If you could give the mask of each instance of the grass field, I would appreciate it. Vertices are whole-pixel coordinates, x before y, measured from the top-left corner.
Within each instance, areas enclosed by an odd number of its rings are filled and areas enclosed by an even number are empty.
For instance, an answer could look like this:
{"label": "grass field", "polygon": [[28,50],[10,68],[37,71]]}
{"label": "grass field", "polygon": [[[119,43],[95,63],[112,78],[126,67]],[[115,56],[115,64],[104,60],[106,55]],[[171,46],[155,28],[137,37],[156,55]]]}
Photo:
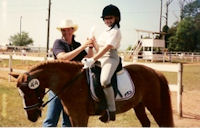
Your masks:
{"label": "grass field", "polygon": [[[25,115],[25,111],[23,109],[22,100],[17,90],[14,79],[9,83],[7,79],[8,78],[7,73],[8,72],[2,71],[1,70],[0,77],[0,127],[14,127],[12,126],[19,127],[21,126],[26,127],[38,127],[42,126],[42,122],[45,116],[46,112],[46,107],[43,111],[43,116],[35,123],[28,121]],[[196,90],[200,91],[200,65],[198,64],[184,64],[183,73],[183,80],[184,90]],[[92,117],[89,119],[89,123],[88,125],[92,127],[99,126],[107,127],[108,126],[130,126],[141,126],[136,117],[133,111],[134,110],[131,110],[127,112],[122,114],[117,115],[117,121],[106,124],[102,123],[99,121],[97,116]],[[21,62],[15,61],[17,62],[13,62],[13,67],[14,67],[22,69],[27,69],[31,67],[33,65],[37,63],[38,62]],[[175,83],[177,78],[175,73],[170,73],[166,72],[164,73],[170,83]],[[3,60],[3,61],[0,62],[0,67],[6,67],[7,63],[7,62]],[[150,114],[147,115],[151,118],[152,126],[157,126],[155,122],[152,118]],[[59,125],[60,127],[60,122]]]}
{"label": "grass field", "polygon": [[[25,69],[25,70],[29,69],[34,65],[40,62],[34,61],[26,61],[12,60],[12,68],[17,69]],[[9,60],[4,60],[4,59],[0,61],[0,67],[5,68],[7,68],[9,64]]]}

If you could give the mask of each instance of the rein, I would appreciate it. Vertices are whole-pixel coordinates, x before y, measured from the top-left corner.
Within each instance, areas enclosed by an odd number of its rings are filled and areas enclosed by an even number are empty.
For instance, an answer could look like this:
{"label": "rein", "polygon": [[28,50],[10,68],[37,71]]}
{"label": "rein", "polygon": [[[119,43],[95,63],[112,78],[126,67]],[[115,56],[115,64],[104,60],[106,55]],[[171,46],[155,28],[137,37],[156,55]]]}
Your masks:
{"label": "rein", "polygon": [[[63,92],[66,88],[67,87],[69,86],[66,86],[72,84],[82,75],[82,71],[78,72],[75,76],[76,77],[73,77],[71,81],[70,81],[64,86],[63,87],[57,94],[54,94],[56,95],[49,100],[42,104],[42,107],[45,107],[48,103],[54,99]],[[48,92],[51,90],[49,89],[47,92]],[[45,94],[46,94],[46,93],[45,92]]]}
{"label": "rein", "polygon": [[[24,107],[25,110],[32,110],[38,108],[44,107],[50,102],[63,92],[68,86],[69,85],[74,83],[78,78],[82,76],[82,74],[83,70],[82,70],[78,72],[71,80],[67,82],[65,86],[63,86],[63,88],[56,94],[54,94],[56,95],[44,103],[41,98],[42,97],[38,96],[38,92],[37,90],[39,89],[35,89],[35,91],[38,97],[39,102],[33,105]],[[28,81],[29,81],[34,78],[31,78],[30,74],[26,72],[25,74],[29,75],[28,76]],[[50,90],[50,89],[46,92],[45,91],[44,97]],[[29,83],[22,83],[23,85],[27,85]]]}

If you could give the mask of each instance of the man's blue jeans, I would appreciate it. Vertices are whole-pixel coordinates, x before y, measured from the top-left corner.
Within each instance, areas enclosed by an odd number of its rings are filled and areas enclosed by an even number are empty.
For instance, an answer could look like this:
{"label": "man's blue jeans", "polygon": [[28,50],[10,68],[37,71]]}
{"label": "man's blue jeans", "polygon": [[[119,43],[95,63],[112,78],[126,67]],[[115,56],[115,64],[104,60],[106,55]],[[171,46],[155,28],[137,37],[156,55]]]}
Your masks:
{"label": "man's blue jeans", "polygon": [[[70,117],[66,114],[65,113],[63,109],[63,107],[59,98],[57,97],[55,98],[51,101],[48,103],[47,113],[46,118],[43,123],[43,127],[56,127],[61,113],[62,111],[62,127],[70,127],[71,125],[69,118]],[[56,95],[51,91],[49,91],[48,96],[49,94],[49,99],[50,99],[54,96]]]}

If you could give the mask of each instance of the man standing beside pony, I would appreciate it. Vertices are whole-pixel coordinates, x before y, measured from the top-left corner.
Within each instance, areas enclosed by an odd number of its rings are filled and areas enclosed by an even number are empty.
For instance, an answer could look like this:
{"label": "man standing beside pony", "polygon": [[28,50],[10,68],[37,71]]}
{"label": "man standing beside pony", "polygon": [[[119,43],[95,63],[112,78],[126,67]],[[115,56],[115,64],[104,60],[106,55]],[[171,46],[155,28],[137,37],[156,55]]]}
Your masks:
{"label": "man standing beside pony", "polygon": [[[74,24],[72,20],[68,19],[61,21],[60,25],[56,28],[61,32],[62,36],[61,39],[59,39],[55,40],[53,47],[53,51],[54,59],[66,60],[73,61],[80,61],[85,57],[91,57],[93,54],[93,49],[92,51],[93,46],[92,42],[88,40],[84,43],[82,45],[74,39],[75,37],[74,32],[77,31],[78,27],[78,25]],[[70,127],[71,125],[69,118],[69,117],[64,111],[61,102],[57,96],[56,98],[51,101],[48,105],[47,114],[45,119],[43,123],[43,127],[56,127],[61,113],[62,113],[62,127]],[[51,91],[49,93],[49,99],[50,99],[56,95]],[[88,52],[87,52],[84,50],[88,47]]]}

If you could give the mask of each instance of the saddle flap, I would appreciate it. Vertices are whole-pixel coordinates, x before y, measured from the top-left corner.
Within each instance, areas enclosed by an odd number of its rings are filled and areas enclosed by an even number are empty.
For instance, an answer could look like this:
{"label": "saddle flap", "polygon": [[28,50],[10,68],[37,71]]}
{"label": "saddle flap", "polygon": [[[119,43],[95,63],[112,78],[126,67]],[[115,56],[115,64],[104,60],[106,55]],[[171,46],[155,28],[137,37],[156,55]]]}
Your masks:
{"label": "saddle flap", "polygon": [[[116,93],[115,101],[121,101],[130,99],[134,94],[135,92],[135,88],[131,78],[128,72],[124,67],[121,71],[117,72],[117,86],[119,93]],[[94,78],[100,79],[98,78],[97,77],[99,76],[96,77],[94,73],[93,73],[90,68],[88,74],[89,78],[90,88],[91,95],[94,100],[98,102],[99,100],[99,95],[101,99],[101,97],[103,92],[102,88],[94,86],[95,82],[100,81],[98,80],[94,80]],[[96,93],[97,92],[99,93]]]}
{"label": "saddle flap", "polygon": [[128,72],[124,67],[122,71],[121,69],[121,71],[117,73],[117,83],[118,89],[122,95],[122,97],[118,94],[117,93],[116,100],[116,101],[127,100],[131,98],[134,94],[135,92],[135,88],[134,83],[133,83],[131,78]]}

